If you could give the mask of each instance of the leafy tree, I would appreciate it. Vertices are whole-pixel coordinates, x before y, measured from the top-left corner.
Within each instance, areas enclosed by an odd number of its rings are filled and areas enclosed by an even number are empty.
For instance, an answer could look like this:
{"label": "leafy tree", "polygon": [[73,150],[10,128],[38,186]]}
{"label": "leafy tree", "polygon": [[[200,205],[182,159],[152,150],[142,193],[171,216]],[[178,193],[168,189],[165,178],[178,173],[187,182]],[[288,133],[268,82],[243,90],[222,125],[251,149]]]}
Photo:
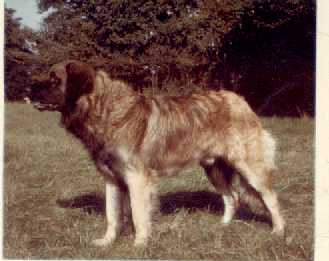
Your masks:
{"label": "leafy tree", "polygon": [[192,0],[168,1],[161,0],[137,1],[112,1],[96,0],[92,1],[70,0],[59,0],[55,1],[39,0],[39,7],[42,12],[51,8],[55,10],[45,21],[44,32],[47,38],[63,46],[66,51],[65,56],[82,59],[97,65],[107,64],[115,74],[129,73],[123,77],[135,83],[142,76],[151,83],[153,78],[152,72],[156,71],[157,82],[160,86],[168,75],[181,81],[197,78],[202,79],[205,73],[216,64],[220,62],[219,55],[224,36],[240,18],[237,11],[251,4],[250,0],[221,1],[196,1]]}
{"label": "leafy tree", "polygon": [[[139,85],[145,86],[182,85],[190,87],[197,83],[207,87],[232,89],[242,94],[261,112],[273,114],[277,109],[271,105],[283,102],[291,104],[289,108],[282,105],[280,113],[293,114],[300,110],[312,113],[313,107],[314,34],[315,0],[227,0],[223,1],[209,0],[150,0],[142,1],[114,0],[110,1],[102,0],[38,0],[41,13],[53,7],[53,11],[45,20],[39,43],[40,55],[50,64],[66,58],[75,58],[86,61],[95,65],[108,67],[113,74]],[[295,99],[297,92],[300,98]]]}
{"label": "leafy tree", "polygon": [[246,9],[240,20],[239,25],[226,35],[226,42],[224,46],[226,56],[224,72],[226,85],[233,82],[232,86],[238,92],[245,96],[248,100],[259,113],[287,115],[314,114],[314,100],[315,86],[314,82],[315,60],[315,0],[295,0],[281,1],[254,1],[252,6]]}
{"label": "leafy tree", "polygon": [[28,94],[31,80],[31,75],[33,71],[35,59],[33,41],[31,41],[31,36],[33,35],[33,31],[28,28],[22,28],[20,21],[22,19],[14,17],[15,11],[14,9],[5,8],[5,71],[4,69],[5,77],[5,97],[9,100],[20,100]]}
{"label": "leafy tree", "polygon": [[[57,9],[47,18],[46,23],[51,23],[53,32],[56,37],[64,37],[86,49],[94,48],[105,57],[128,57],[139,63],[158,64],[172,63],[192,66],[209,63],[209,59],[213,59],[220,46],[224,34],[229,31],[233,24],[239,17],[232,12],[246,5],[251,1],[205,1],[183,0],[177,1],[173,0],[167,1],[162,0],[152,1],[112,1],[96,0],[92,1],[72,0],[68,1],[62,0],[55,1],[39,0],[39,8],[44,11],[52,7]],[[75,37],[77,28],[82,28],[83,39]],[[95,43],[91,46],[84,45],[86,39],[88,44]],[[57,21],[54,27],[52,21]]]}

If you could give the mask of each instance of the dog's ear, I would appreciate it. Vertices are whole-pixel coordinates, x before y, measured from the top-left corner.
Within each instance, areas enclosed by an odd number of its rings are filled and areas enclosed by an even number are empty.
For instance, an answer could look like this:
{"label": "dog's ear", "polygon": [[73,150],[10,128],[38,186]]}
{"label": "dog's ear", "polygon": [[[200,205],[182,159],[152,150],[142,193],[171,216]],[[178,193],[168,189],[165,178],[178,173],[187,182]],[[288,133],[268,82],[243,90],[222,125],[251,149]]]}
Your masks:
{"label": "dog's ear", "polygon": [[70,106],[74,106],[76,102],[81,96],[92,92],[94,84],[95,73],[94,69],[90,66],[86,64],[74,61],[67,63],[66,68],[67,77],[66,82],[66,92],[65,96],[66,100],[66,105]]}

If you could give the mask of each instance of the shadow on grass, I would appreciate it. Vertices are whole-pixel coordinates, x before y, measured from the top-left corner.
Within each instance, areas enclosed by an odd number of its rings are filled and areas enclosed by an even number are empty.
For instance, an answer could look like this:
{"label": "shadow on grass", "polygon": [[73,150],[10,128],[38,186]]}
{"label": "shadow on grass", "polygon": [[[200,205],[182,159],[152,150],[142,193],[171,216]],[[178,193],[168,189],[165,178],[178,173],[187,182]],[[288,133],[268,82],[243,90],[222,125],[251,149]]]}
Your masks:
{"label": "shadow on grass", "polygon": [[[221,197],[215,193],[207,191],[184,191],[182,192],[168,193],[159,197],[159,209],[162,214],[167,215],[174,213],[180,209],[185,209],[191,212],[198,210],[203,210],[218,215],[223,215],[223,202]],[[88,214],[96,213],[97,214],[105,215],[105,198],[95,193],[90,193],[88,194],[80,195],[70,199],[58,199],[57,204],[63,208],[80,208]],[[242,220],[252,220],[269,224],[271,224],[271,221],[268,215],[261,215],[253,213],[247,205],[243,204],[242,203],[236,214],[236,218]]]}
{"label": "shadow on grass", "polygon": [[[217,194],[213,192],[205,191],[197,191],[193,192],[187,191],[182,192],[168,193],[168,194],[160,196],[160,210],[162,214],[170,214],[175,212],[180,209],[186,209],[190,212],[193,212],[197,210],[202,210],[207,211],[216,215],[223,215],[224,207],[222,197]],[[235,218],[243,220],[253,220],[266,223],[271,224],[271,221],[269,217],[265,215],[261,215],[253,213],[249,207],[242,203],[237,212]]]}
{"label": "shadow on grass", "polygon": [[73,198],[67,199],[58,199],[56,202],[60,207],[65,208],[81,208],[81,209],[89,214],[95,213],[98,214],[104,214],[105,212],[105,198],[95,193],[90,193],[88,194],[80,195]]}

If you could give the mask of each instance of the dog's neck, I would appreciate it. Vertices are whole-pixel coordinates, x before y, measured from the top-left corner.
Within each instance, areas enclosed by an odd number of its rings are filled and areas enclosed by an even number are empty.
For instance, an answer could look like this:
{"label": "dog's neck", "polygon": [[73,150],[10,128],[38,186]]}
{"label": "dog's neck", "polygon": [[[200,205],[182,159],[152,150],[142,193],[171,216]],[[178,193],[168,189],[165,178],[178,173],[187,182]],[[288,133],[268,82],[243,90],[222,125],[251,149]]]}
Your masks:
{"label": "dog's neck", "polygon": [[[121,81],[113,80],[103,71],[99,71],[96,75],[94,83],[94,89],[92,93],[80,97],[72,108],[68,111],[62,111],[62,122],[70,132],[80,139],[83,139],[84,143],[88,143],[88,140],[93,140],[98,137],[104,137],[98,134],[106,132],[111,132],[111,126],[120,123],[133,105],[140,99],[140,96],[127,84]],[[107,110],[103,111],[105,107]],[[103,142],[97,141],[101,144]]]}

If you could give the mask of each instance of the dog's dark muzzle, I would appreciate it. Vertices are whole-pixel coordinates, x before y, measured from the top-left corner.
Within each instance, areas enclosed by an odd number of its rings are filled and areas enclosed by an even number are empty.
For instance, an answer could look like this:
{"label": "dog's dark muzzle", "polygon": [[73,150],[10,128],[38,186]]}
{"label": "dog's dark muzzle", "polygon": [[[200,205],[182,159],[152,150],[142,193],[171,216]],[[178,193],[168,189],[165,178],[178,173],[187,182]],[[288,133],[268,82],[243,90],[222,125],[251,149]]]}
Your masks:
{"label": "dog's dark muzzle", "polygon": [[30,94],[30,98],[34,107],[39,110],[42,111],[48,110],[51,111],[60,110],[61,104],[61,102],[58,96],[58,93],[56,96],[56,93],[48,88],[47,83],[43,83],[32,87]]}

